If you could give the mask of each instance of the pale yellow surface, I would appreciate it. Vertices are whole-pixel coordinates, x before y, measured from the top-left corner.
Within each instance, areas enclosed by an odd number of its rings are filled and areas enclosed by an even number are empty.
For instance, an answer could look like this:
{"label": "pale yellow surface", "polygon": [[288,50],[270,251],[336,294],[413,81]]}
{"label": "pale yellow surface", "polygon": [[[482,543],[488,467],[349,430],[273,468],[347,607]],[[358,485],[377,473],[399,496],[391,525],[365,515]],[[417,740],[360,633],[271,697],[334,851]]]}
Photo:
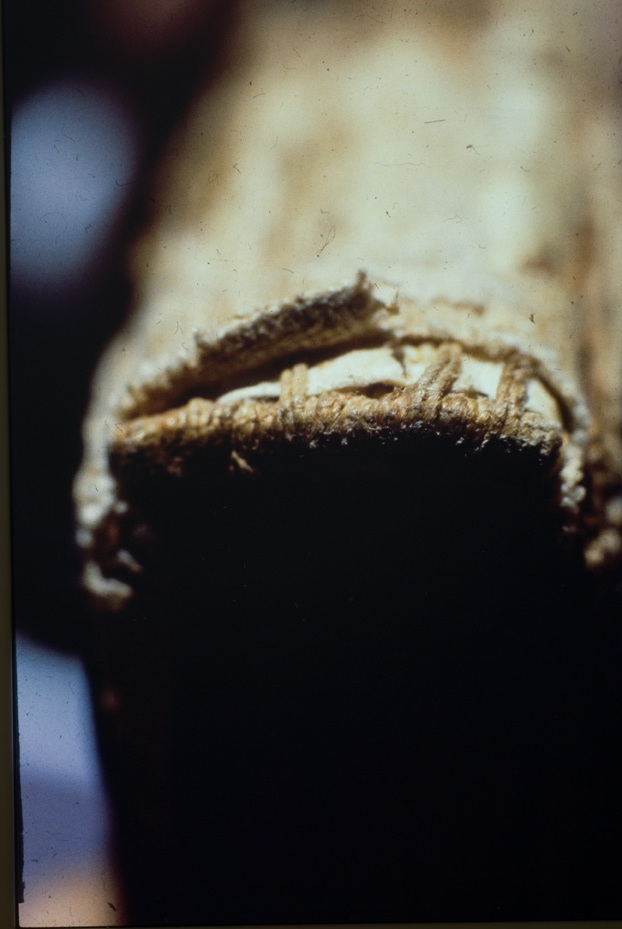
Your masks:
{"label": "pale yellow surface", "polygon": [[81,870],[73,869],[59,872],[29,889],[24,903],[19,905],[19,921],[21,927],[68,927],[119,926],[128,924],[124,916],[121,895],[113,870],[108,862],[99,865],[90,865]]}

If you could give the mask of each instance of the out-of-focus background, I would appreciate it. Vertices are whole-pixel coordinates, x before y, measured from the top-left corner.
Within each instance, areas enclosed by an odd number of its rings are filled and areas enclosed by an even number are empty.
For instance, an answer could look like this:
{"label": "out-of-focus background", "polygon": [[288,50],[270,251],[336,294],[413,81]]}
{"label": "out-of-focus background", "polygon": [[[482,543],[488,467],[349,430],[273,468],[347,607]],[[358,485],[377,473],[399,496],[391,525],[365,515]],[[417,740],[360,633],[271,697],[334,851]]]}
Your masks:
{"label": "out-of-focus background", "polygon": [[[149,178],[163,143],[211,66],[215,69],[235,3],[217,0],[7,0],[3,4],[5,92],[10,181],[10,344],[13,587],[18,703],[19,763],[23,844],[17,852],[23,859],[23,898],[19,915],[22,926],[79,926],[123,923],[123,903],[112,866],[110,817],[95,745],[87,682],[81,662],[85,617],[79,583],[80,565],[74,537],[71,485],[81,457],[81,424],[88,400],[90,379],[103,347],[127,314],[131,296],[124,255],[146,212]],[[594,52],[609,80],[621,82],[619,59],[622,13],[616,0],[594,3]]]}
{"label": "out-of-focus background", "polygon": [[3,3],[4,67],[9,188],[9,316],[13,609],[16,643],[18,778],[17,799],[17,881],[22,860],[20,924],[24,926],[79,926],[123,923],[123,905],[112,866],[110,817],[97,753],[87,683],[81,658],[85,617],[79,583],[80,563],[74,540],[71,484],[81,456],[81,423],[88,400],[90,379],[101,351],[128,311],[130,291],[125,270],[125,250],[144,216],[147,183],[161,147],[200,80],[214,67],[235,4],[204,0],[7,0]]}

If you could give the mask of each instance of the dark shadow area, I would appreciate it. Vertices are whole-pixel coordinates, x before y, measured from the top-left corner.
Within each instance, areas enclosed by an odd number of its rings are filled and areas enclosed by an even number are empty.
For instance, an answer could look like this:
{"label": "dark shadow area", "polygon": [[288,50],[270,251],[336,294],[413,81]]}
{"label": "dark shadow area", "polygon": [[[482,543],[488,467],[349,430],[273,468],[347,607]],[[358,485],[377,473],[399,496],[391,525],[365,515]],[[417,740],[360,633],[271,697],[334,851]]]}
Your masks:
{"label": "dark shadow area", "polygon": [[409,438],[396,445],[276,457],[259,478],[224,476],[207,456],[197,456],[192,474],[182,481],[153,474],[127,488],[132,504],[123,542],[144,566],[128,616],[103,616],[92,665],[107,770],[119,815],[119,854],[127,884],[131,918],[138,924],[385,922],[615,918],[622,904],[615,854],[620,824],[620,665],[614,606],[585,575],[573,544],[560,546],[549,479],[521,458],[494,447],[474,458],[446,442]]}

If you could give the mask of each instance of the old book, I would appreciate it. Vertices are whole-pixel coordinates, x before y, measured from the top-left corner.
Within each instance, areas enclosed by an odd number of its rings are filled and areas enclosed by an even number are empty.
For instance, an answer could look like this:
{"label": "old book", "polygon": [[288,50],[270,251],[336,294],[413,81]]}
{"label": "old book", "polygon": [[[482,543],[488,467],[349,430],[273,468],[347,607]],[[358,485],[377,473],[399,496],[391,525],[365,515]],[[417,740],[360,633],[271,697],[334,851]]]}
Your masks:
{"label": "old book", "polygon": [[[599,34],[587,4],[373,4],[355,1],[332,4],[241,3],[225,66],[183,117],[152,187],[153,215],[131,256],[136,300],[130,320],[108,348],[97,371],[75,496],[95,630],[91,672],[116,806],[131,911],[143,918],[220,922],[536,918],[607,915],[616,894],[604,807],[580,809],[573,821],[580,844],[602,841],[581,885],[571,875],[585,873],[585,855],[572,840],[567,809],[590,785],[581,739],[558,727],[559,693],[577,710],[586,695],[575,676],[587,654],[591,711],[607,704],[599,660],[610,660],[610,595],[621,546],[620,194],[619,97],[585,51]],[[604,738],[602,750],[615,770],[614,746]],[[574,764],[568,788],[552,786]]]}

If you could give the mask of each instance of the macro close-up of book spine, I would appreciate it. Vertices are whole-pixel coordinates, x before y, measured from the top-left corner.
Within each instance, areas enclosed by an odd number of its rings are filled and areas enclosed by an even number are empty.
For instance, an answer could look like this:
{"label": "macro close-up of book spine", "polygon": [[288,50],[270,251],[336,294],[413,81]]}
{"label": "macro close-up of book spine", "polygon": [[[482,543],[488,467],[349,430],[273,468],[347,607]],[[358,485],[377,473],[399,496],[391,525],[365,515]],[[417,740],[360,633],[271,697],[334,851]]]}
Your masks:
{"label": "macro close-up of book spine", "polygon": [[130,920],[138,924],[616,918],[620,913],[620,600],[622,544],[622,73],[603,66],[604,28],[588,2],[239,3],[218,62],[171,134],[149,184],[147,218],[129,250],[132,311],[101,357],[94,377],[74,500],[89,618],[88,665],[104,765],[115,813],[119,868]]}

